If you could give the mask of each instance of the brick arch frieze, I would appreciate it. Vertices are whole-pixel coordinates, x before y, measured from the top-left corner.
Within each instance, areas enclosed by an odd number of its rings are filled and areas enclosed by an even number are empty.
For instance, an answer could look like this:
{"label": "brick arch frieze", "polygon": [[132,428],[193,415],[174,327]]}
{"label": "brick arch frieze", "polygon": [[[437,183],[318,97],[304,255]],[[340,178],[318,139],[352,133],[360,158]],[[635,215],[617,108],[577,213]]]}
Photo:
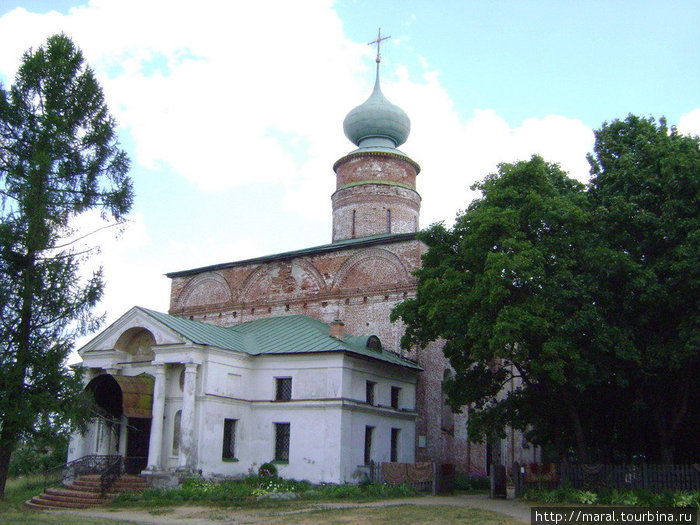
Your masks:
{"label": "brick arch frieze", "polygon": [[233,299],[233,295],[230,286],[224,277],[218,273],[207,273],[196,276],[187,283],[180,294],[177,301],[178,306],[183,307],[193,307],[206,305],[230,303]]}
{"label": "brick arch frieze", "polygon": [[294,299],[311,295],[321,294],[325,292],[327,287],[325,280],[319,270],[309,261],[301,259],[290,261],[281,261],[270,264],[264,264],[255,269],[245,280],[240,290],[239,302],[243,303],[254,302],[260,299],[278,299],[285,298]]}
{"label": "brick arch frieze", "polygon": [[397,255],[387,250],[378,248],[370,248],[357,253],[350,257],[345,261],[336,275],[332,287],[332,291],[354,290],[363,288],[370,289],[376,286],[384,287],[388,285],[401,286],[411,283],[410,274],[405,265]]}

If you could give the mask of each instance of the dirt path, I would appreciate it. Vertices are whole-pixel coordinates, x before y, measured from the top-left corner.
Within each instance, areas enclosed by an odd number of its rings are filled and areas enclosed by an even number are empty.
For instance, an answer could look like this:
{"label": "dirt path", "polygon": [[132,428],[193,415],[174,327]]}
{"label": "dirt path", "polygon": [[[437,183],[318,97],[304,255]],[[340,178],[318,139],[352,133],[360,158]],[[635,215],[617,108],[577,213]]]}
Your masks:
{"label": "dirt path", "polygon": [[429,496],[417,498],[407,498],[366,503],[353,503],[349,502],[337,503],[310,504],[304,507],[291,510],[276,508],[252,509],[235,509],[212,507],[201,507],[185,506],[147,510],[125,509],[96,509],[47,511],[58,516],[76,515],[112,521],[116,520],[127,521],[143,525],[154,525],[178,523],[189,525],[198,525],[247,524],[254,525],[275,522],[289,516],[310,513],[323,509],[345,509],[383,507],[403,505],[470,507],[494,512],[516,518],[525,523],[530,522],[530,508],[527,504],[513,500],[492,499],[484,495],[460,495],[456,496]]}

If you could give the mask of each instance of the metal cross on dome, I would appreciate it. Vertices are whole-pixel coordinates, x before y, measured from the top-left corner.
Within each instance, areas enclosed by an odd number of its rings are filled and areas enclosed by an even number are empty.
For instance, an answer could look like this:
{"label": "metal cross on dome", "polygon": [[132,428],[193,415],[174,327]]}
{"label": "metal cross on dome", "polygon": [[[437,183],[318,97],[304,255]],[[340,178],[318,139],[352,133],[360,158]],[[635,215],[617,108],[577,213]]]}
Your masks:
{"label": "metal cross on dome", "polygon": [[377,45],[377,53],[376,60],[377,64],[379,64],[381,59],[380,50],[380,45],[382,41],[391,38],[391,36],[387,36],[383,37],[381,35],[381,28],[379,28],[378,31],[378,36],[376,40],[369,43],[367,44],[370,45]]}

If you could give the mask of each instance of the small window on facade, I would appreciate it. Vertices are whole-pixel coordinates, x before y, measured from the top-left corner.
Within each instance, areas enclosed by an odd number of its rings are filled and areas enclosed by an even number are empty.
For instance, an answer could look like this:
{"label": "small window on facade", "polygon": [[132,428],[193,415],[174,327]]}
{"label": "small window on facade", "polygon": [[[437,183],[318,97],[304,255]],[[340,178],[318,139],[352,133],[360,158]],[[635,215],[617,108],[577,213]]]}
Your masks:
{"label": "small window on facade", "polygon": [[399,405],[401,388],[399,387],[392,386],[391,389],[391,407],[395,409],[399,409]]}
{"label": "small window on facade", "polygon": [[399,441],[400,429],[396,428],[391,428],[391,456],[390,462],[398,462],[398,451]]}
{"label": "small window on facade", "polygon": [[366,384],[366,402],[369,404],[374,405],[375,397],[375,389],[376,383],[371,381],[367,381]]}
{"label": "small window on facade", "polygon": [[236,433],[237,419],[224,419],[223,445],[222,454],[222,459],[236,459]]}
{"label": "small window on facade", "polygon": [[275,399],[278,401],[288,401],[292,399],[292,377],[285,377],[283,378],[276,378],[276,394]]}
{"label": "small window on facade", "polygon": [[386,214],[386,233],[391,233],[391,210],[389,209],[387,209]]}
{"label": "small window on facade", "polygon": [[365,429],[364,452],[364,464],[369,464],[371,460],[372,444],[372,438],[374,427],[370,426],[366,426]]}
{"label": "small window on facade", "polygon": [[180,435],[181,429],[181,410],[178,410],[175,414],[174,418],[173,431],[172,453],[173,457],[179,454]]}
{"label": "small window on facade", "polygon": [[277,461],[282,461],[289,462],[290,435],[290,423],[275,423],[275,454],[274,459]]}

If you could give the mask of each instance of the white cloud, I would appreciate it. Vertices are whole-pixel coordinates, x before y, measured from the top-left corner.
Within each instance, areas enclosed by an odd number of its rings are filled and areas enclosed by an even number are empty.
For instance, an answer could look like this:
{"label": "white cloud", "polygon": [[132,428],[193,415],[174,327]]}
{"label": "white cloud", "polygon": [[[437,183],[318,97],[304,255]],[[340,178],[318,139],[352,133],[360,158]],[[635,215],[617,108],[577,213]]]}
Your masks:
{"label": "white cloud", "polygon": [[[195,5],[179,1],[93,0],[86,6],[72,9],[67,16],[56,13],[36,15],[19,8],[0,18],[0,72],[11,80],[25,50],[43,44],[49,35],[64,30],[82,50],[104,86],[108,105],[136,148],[130,152],[135,167],[164,168],[195,183],[200,190],[217,191],[263,182],[284,190],[280,220],[293,221],[299,217],[330,225],[330,197],[335,185],[332,163],[355,147],[343,137],[342,122],[348,111],[369,97],[373,80],[373,47],[347,39],[331,0],[231,2],[203,0]],[[525,159],[537,152],[584,181],[587,177],[585,154],[592,147],[592,132],[579,121],[554,115],[528,120],[513,128],[491,109],[474,110],[473,115],[460,115],[427,56],[418,56],[421,72],[412,75],[396,61],[383,63],[382,88],[388,99],[406,110],[412,121],[412,132],[403,150],[422,166],[417,187],[423,198],[421,225],[452,218],[474,198],[468,187],[496,169],[497,163]],[[225,239],[181,238],[178,244],[165,242],[173,233],[147,230],[150,210],[143,208],[118,242],[104,240],[102,254],[108,284],[104,306],[112,317],[137,304],[165,310],[168,303],[168,280],[161,275],[166,271],[260,255],[260,244],[250,237]],[[218,220],[203,213],[192,220]],[[262,203],[243,203],[258,212]],[[199,192],[191,198],[206,200]],[[401,47],[398,37],[391,45]]]}
{"label": "white cloud", "polygon": [[682,115],[679,119],[677,126],[679,132],[686,135],[700,136],[700,107]]}

